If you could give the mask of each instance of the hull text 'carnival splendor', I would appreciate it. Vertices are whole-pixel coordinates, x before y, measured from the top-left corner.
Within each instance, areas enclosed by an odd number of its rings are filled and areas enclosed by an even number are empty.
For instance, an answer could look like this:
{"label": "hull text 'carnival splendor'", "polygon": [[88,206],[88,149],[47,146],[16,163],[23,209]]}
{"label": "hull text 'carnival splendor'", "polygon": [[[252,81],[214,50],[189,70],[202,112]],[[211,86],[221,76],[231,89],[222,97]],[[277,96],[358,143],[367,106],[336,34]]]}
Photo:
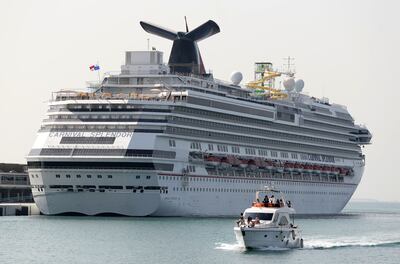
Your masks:
{"label": "hull text 'carnival splendor'", "polygon": [[[99,84],[90,84],[86,92],[62,90],[53,94],[47,114],[27,159],[34,200],[43,214],[56,214],[75,213],[88,215],[117,214],[132,216],[227,216],[240,214],[252,201],[255,191],[266,185],[275,186],[284,192],[299,214],[332,214],[340,212],[350,199],[361,179],[366,162],[360,146],[370,143],[371,133],[364,127],[356,124],[344,106],[329,103],[327,99],[317,99],[301,93],[304,83],[289,71],[275,71],[270,63],[255,63],[255,81],[239,86],[243,74],[237,72],[233,74],[229,83],[217,80],[204,69],[197,42],[218,33],[221,29],[211,20],[191,31],[175,32],[144,22],[140,23],[145,31],[173,41],[168,64],[163,64],[163,53],[159,51],[127,51],[120,73],[107,73]],[[275,88],[275,78],[283,78],[283,90]]]}

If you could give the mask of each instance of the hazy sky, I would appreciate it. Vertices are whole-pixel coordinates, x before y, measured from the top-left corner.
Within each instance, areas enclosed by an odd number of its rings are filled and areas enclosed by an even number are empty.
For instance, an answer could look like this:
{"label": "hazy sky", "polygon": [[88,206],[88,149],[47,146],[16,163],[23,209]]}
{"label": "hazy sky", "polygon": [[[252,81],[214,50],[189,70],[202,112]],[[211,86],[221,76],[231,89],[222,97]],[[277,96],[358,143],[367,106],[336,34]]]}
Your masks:
{"label": "hazy sky", "polygon": [[150,21],[175,30],[184,30],[184,14],[188,19],[189,28],[193,28],[211,18],[219,24],[222,32],[199,43],[206,69],[211,69],[217,78],[228,80],[231,72],[235,70],[243,71],[245,81],[252,78],[253,62],[258,61],[273,61],[277,66],[283,63],[282,57],[295,56],[297,76],[305,80],[305,92],[318,97],[329,97],[332,102],[346,105],[357,122],[366,124],[373,134],[373,144],[365,148],[367,166],[364,176],[354,197],[400,201],[400,174],[395,166],[400,165],[399,140],[396,136],[400,130],[400,88],[396,78],[400,77],[400,2],[395,0],[331,1],[316,0],[304,1],[265,0],[257,1],[131,1],[62,1],[48,0],[22,1],[0,0],[0,117],[2,122],[0,136],[0,162],[25,162],[25,155],[29,152],[46,111],[51,92],[61,89],[85,88],[85,81],[96,80],[97,74],[89,71],[88,66],[98,61],[103,71],[119,70],[119,66],[123,63],[125,50],[147,50],[147,38],[150,38],[150,45],[165,52],[163,61],[167,61],[172,42],[148,34],[139,27],[139,20]]}

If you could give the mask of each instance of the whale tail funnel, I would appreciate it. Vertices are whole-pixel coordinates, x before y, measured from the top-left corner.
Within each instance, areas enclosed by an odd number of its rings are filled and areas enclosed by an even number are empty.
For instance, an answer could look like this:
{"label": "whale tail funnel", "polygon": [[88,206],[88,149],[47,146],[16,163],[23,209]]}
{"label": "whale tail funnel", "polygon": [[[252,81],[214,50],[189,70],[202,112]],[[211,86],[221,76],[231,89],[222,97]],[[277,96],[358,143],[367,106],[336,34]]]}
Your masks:
{"label": "whale tail funnel", "polygon": [[220,32],[220,28],[214,21],[210,20],[190,31],[189,31],[185,18],[186,32],[176,32],[172,30],[146,22],[141,21],[140,24],[146,32],[159,36],[173,41],[173,43],[168,64],[172,73],[197,74],[205,74],[205,70],[197,43],[198,42]]}

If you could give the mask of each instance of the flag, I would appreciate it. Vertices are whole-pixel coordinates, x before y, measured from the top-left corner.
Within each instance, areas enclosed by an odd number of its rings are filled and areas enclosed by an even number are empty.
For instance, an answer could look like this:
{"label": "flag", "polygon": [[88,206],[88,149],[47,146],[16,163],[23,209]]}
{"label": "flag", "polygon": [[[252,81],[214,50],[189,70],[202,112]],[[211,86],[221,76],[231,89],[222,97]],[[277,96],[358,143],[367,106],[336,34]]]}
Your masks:
{"label": "flag", "polygon": [[95,71],[100,70],[100,66],[96,64],[97,65],[90,65],[89,68],[91,71]]}

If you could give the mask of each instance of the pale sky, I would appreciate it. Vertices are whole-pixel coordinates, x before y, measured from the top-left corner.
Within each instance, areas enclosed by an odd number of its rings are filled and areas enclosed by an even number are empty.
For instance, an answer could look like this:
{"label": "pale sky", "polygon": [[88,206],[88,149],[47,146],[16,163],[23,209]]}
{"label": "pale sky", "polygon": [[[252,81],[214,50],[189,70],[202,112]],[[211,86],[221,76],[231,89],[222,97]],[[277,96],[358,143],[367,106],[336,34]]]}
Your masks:
{"label": "pale sky", "polygon": [[0,117],[2,122],[0,134],[0,162],[25,162],[25,156],[30,150],[47,108],[47,102],[52,92],[62,89],[85,88],[85,81],[97,79],[97,74],[89,71],[88,65],[99,62],[103,72],[118,70],[124,59],[124,50],[147,50],[147,37],[151,45],[165,52],[163,61],[167,62],[172,42],[149,34],[143,31],[139,24],[140,20],[149,21],[176,30],[184,31],[184,14],[191,29],[212,18],[222,28],[220,33],[199,43],[206,69],[211,69],[217,78],[228,80],[231,71],[242,71],[245,80],[251,80],[254,61],[272,61],[277,67],[284,63],[282,58],[289,56],[295,57],[297,76],[305,81],[304,91],[316,97],[328,97],[331,102],[346,105],[357,123],[366,124],[373,134],[373,144],[365,147],[367,169],[353,198],[367,198],[390,201],[400,201],[400,174],[395,166],[400,165],[399,142],[396,136],[400,130],[400,88],[396,78],[400,77],[400,2],[395,0],[363,0],[357,1],[341,0],[331,1],[319,0],[189,1],[118,1],[68,1],[46,0],[24,1],[0,0]]}

